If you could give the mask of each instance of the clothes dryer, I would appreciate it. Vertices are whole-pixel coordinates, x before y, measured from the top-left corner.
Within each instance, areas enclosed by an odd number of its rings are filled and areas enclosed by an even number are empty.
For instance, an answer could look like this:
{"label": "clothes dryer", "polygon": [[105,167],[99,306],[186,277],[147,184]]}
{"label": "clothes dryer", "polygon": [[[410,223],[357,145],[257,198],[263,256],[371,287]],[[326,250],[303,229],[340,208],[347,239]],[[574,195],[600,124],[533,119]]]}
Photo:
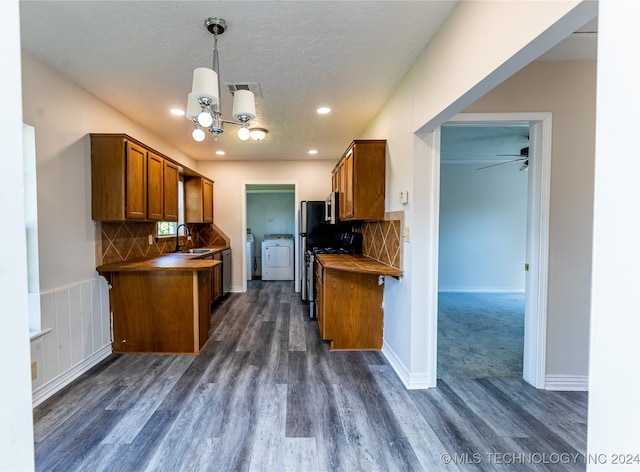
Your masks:
{"label": "clothes dryer", "polygon": [[269,234],[264,237],[262,244],[262,280],[294,280],[294,242],[292,234]]}

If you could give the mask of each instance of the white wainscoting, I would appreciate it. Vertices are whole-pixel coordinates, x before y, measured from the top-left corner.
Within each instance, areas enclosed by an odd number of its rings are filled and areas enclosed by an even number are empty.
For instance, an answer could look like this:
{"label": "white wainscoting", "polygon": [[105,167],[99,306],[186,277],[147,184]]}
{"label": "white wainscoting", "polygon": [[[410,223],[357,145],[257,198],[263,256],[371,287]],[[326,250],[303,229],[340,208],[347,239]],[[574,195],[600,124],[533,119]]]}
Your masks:
{"label": "white wainscoting", "polygon": [[109,301],[106,281],[101,276],[91,280],[80,282],[71,286],[41,293],[41,306],[42,330],[52,330],[43,335],[35,338],[31,341],[31,361],[37,363],[36,376],[32,381],[33,405],[37,405],[58,391],[105,358],[111,353]]}

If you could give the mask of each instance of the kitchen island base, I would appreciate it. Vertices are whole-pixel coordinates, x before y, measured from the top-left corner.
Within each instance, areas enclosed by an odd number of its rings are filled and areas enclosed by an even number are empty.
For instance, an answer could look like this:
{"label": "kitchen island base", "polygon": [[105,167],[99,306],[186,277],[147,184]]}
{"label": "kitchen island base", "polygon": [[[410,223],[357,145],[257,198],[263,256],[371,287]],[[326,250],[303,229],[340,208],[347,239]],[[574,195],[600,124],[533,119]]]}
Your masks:
{"label": "kitchen island base", "polygon": [[207,343],[210,324],[210,270],[190,271],[173,271],[124,272],[113,272],[109,274],[113,337],[112,346],[113,353],[154,353],[177,354],[198,354]]}
{"label": "kitchen island base", "polygon": [[383,286],[379,284],[379,276],[373,275],[325,268],[319,263],[316,277],[318,300],[318,321],[322,339],[330,342],[330,350],[378,350],[382,349],[383,333]]}

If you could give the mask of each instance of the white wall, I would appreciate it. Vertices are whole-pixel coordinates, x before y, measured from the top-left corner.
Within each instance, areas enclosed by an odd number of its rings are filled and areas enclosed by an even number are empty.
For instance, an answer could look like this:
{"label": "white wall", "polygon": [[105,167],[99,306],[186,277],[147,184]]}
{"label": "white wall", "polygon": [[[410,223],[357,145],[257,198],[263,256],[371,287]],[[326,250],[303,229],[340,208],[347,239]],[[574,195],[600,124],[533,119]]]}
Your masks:
{"label": "white wall", "polygon": [[637,182],[640,171],[640,161],[636,152],[632,152],[640,116],[640,97],[637,92],[640,81],[640,71],[636,61],[629,59],[637,56],[640,33],[636,25],[640,12],[640,3],[633,1],[602,2],[600,6],[598,44],[597,107],[593,255],[593,271],[591,295],[591,344],[590,383],[587,451],[595,459],[589,463],[588,470],[623,471],[640,470],[638,462],[614,464],[615,457],[637,459],[640,445],[640,415],[638,361],[640,357],[640,299],[637,294],[640,257],[638,208],[640,208],[640,187]]}
{"label": "white wall", "polygon": [[527,173],[519,171],[520,163],[514,163],[478,170],[482,164],[448,164],[441,162],[438,278],[440,291],[503,292],[516,292],[524,290],[525,276],[524,267],[526,243],[527,190]]}
{"label": "white wall", "polygon": [[27,53],[22,53],[22,90],[24,122],[35,128],[37,185],[38,199],[39,261],[42,319],[42,328],[53,330],[31,343],[31,357],[37,364],[37,378],[32,382],[34,404],[39,403],[110,353],[108,293],[104,279],[98,278],[95,268],[96,239],[94,223],[91,219],[90,156],[89,133],[125,133],[194,169],[194,161],[140,126],[136,124]]}
{"label": "white wall", "polygon": [[331,171],[341,156],[336,156],[336,160],[266,161],[249,161],[199,162],[195,170],[215,181],[214,213],[216,225],[230,237],[232,252],[232,284],[235,290],[242,286],[243,254],[245,243],[245,237],[243,233],[242,206],[245,196],[245,183],[255,184],[262,183],[297,183],[299,201],[295,202],[297,211],[300,200],[324,200],[331,190]]}
{"label": "white wall", "polygon": [[[388,139],[387,211],[402,210],[396,196],[402,190],[408,190],[413,197],[405,208],[405,224],[410,228],[411,242],[404,244],[405,276],[400,283],[389,281],[385,289],[385,353],[405,383],[411,387],[435,385],[435,362],[437,319],[437,275],[432,268],[436,267],[438,226],[437,209],[439,198],[439,162],[435,161],[433,152],[438,150],[439,134],[430,132],[596,15],[597,4],[590,2],[479,2],[460,2],[443,27],[429,44],[379,115],[360,138]],[[515,21],[504,22],[505,17]]]}
{"label": "white wall", "polygon": [[4,108],[0,116],[0,141],[2,145],[2,172],[3,182],[0,188],[0,218],[8,225],[6,230],[0,233],[0,247],[4,248],[0,262],[0,300],[2,304],[2,328],[0,332],[0,370],[3,380],[0,392],[0,470],[13,471],[34,470],[34,458],[30,379],[27,265],[25,236],[26,232],[23,195],[22,124],[21,99],[19,14],[18,1],[2,1],[0,5],[0,37],[2,41],[2,53],[0,57],[0,101]]}

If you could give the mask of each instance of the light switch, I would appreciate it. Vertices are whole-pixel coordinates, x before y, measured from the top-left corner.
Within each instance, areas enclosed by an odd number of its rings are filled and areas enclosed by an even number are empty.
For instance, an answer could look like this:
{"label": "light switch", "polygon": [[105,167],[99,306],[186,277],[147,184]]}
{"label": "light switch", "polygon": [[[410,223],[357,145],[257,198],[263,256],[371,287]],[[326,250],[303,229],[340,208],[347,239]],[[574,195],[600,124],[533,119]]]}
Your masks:
{"label": "light switch", "polygon": [[148,243],[149,245],[153,245],[153,235],[151,234],[149,235],[148,236]]}
{"label": "light switch", "polygon": [[404,234],[403,236],[404,242],[410,242],[410,229],[409,227],[405,227],[404,230]]}
{"label": "light switch", "polygon": [[404,205],[408,204],[408,191],[401,191],[400,194],[400,203]]}

